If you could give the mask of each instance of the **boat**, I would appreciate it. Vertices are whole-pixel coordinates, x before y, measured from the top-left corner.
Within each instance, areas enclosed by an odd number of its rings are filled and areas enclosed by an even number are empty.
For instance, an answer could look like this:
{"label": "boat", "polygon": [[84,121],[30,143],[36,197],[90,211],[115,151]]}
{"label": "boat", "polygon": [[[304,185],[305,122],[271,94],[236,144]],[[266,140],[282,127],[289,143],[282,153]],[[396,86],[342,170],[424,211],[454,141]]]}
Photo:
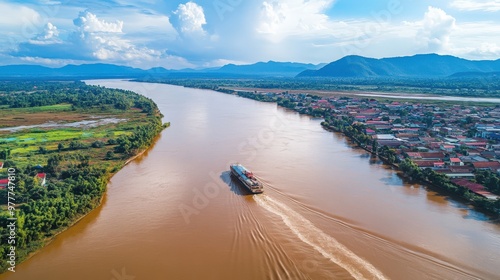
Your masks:
{"label": "boat", "polygon": [[235,163],[230,165],[230,169],[232,174],[253,194],[263,193],[263,184],[254,176],[252,172],[247,169],[242,165],[238,163]]}

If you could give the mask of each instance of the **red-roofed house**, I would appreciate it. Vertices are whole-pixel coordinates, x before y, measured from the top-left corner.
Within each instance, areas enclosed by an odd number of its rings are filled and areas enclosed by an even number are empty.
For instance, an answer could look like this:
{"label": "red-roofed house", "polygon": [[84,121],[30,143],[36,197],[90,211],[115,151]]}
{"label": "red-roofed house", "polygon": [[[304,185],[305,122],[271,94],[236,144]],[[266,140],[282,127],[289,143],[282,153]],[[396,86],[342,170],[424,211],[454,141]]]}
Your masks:
{"label": "red-roofed house", "polygon": [[416,152],[408,152],[406,153],[409,158],[414,159],[422,159],[422,157],[420,153]]}
{"label": "red-roofed house", "polygon": [[435,168],[435,161],[423,160],[414,160],[413,162],[420,168],[422,169],[427,168]]}
{"label": "red-roofed house", "polygon": [[373,109],[367,109],[360,112],[360,113],[365,114],[369,114],[367,115],[374,114],[378,113],[378,111],[377,110],[372,108]]}
{"label": "red-roofed house", "polygon": [[36,176],[40,181],[41,186],[44,186],[46,183],[46,173],[38,173]]}
{"label": "red-roofed house", "polygon": [[3,162],[0,162],[0,169],[2,169],[4,164]]}
{"label": "red-roofed house", "polygon": [[480,148],[485,149],[487,145],[487,142],[471,142],[466,144],[465,145],[469,148]]}
{"label": "red-roofed house", "polygon": [[489,161],[485,162],[474,162],[472,163],[475,169],[480,170],[490,170],[493,172],[498,172],[498,171],[500,168],[500,163],[496,161]]}
{"label": "red-roofed house", "polygon": [[443,142],[430,142],[432,143],[428,143],[427,146],[431,149],[440,149],[440,147],[442,143]]}
{"label": "red-roofed house", "polygon": [[445,163],[443,162],[434,162],[434,168],[443,168],[445,167]]}
{"label": "red-roofed house", "polygon": [[0,179],[0,189],[4,189],[8,186],[9,180],[7,179]]}
{"label": "red-roofed house", "polygon": [[458,158],[450,158],[450,165],[453,166],[462,166],[465,164]]}
{"label": "red-roofed house", "polygon": [[441,161],[445,158],[445,154],[442,152],[421,152],[419,153],[422,158],[422,159],[431,160],[437,160]]}
{"label": "red-roofed house", "polygon": [[455,147],[456,146],[443,144],[440,147],[440,149],[445,151],[448,152],[452,152]]}
{"label": "red-roofed house", "polygon": [[491,193],[487,191],[483,185],[476,183],[470,181],[466,179],[455,179],[451,181],[456,185],[464,187],[470,190],[475,193],[490,199],[494,200],[498,198],[498,196]]}
{"label": "red-roofed house", "polygon": [[355,120],[361,122],[365,122],[367,119],[367,117],[362,115],[357,115],[356,117],[355,115]]}
{"label": "red-roofed house", "polygon": [[374,130],[370,129],[366,129],[365,133],[368,135],[375,135],[376,133]]}
{"label": "red-roofed house", "polygon": [[6,179],[0,179],[0,190],[2,190],[6,188],[9,184],[9,179],[5,178]]}

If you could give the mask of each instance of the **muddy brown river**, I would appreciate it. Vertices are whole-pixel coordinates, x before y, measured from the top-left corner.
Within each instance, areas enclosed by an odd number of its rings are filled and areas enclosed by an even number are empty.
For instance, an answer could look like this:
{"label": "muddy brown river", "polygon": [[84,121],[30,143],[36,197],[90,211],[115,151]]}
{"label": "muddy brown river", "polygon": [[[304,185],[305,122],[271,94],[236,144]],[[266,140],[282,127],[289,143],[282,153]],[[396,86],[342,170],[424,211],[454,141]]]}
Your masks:
{"label": "muddy brown river", "polygon": [[[231,279],[500,279],[500,224],[461,203],[440,195],[421,186],[405,182],[394,170],[368,155],[365,151],[353,148],[347,139],[340,135],[323,130],[318,120],[279,108],[276,104],[264,103],[215,92],[167,85],[137,83],[112,80],[88,81],[87,83],[136,91],[153,99],[171,124],[145,154],[125,167],[112,178],[102,205],[27,261],[17,266],[16,273],[3,273],[0,279],[107,279],[119,280],[166,279]],[[264,194],[251,196],[229,175],[229,163],[240,162],[252,171],[266,185]]]}

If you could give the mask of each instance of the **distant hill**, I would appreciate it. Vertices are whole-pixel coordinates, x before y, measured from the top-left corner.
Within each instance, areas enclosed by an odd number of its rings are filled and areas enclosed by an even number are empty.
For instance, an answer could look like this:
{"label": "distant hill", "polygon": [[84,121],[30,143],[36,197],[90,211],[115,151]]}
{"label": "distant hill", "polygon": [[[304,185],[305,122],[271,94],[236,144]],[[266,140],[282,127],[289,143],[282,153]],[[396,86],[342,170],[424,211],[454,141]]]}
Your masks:
{"label": "distant hill", "polygon": [[95,75],[102,76],[119,76],[140,75],[144,75],[145,71],[141,69],[124,66],[120,66],[111,64],[84,64],[80,65],[68,65],[58,69],[57,73],[60,75],[79,76]]}
{"label": "distant hill", "polygon": [[239,65],[229,64],[222,67],[203,69],[193,69],[169,70],[162,67],[157,67],[146,70],[124,66],[109,64],[93,64],[69,65],[58,68],[52,68],[35,65],[16,65],[0,66],[0,78],[6,79],[13,78],[119,78],[167,77],[185,77],[189,78],[204,77],[214,78],[265,77],[293,77],[307,69],[318,69],[327,64],[318,64],[320,65],[286,62],[279,62],[269,61],[246,65]]}
{"label": "distant hill", "polygon": [[319,69],[326,64],[319,64],[319,65],[299,63],[289,62],[280,62],[270,61],[268,62],[259,62],[254,64],[246,65],[239,65],[229,64],[222,67],[213,71],[222,74],[238,75],[253,76],[272,76],[293,77],[302,72],[309,69],[314,70]]}
{"label": "distant hill", "polygon": [[500,71],[500,59],[495,61],[473,61],[447,55],[445,56],[434,54],[423,54],[406,57],[400,57],[377,59],[358,56],[347,56],[329,64],[317,70],[307,70],[300,73],[297,77],[351,77],[355,78],[378,77],[446,77],[461,72],[493,72]]}
{"label": "distant hill", "polygon": [[46,78],[50,77],[57,78],[126,78],[141,77],[148,73],[146,71],[141,69],[124,66],[121,66],[109,64],[85,64],[81,65],[69,65],[59,68],[52,68],[35,65],[18,65],[0,66],[0,78]]}
{"label": "distant hill", "polygon": [[110,64],[93,64],[69,65],[58,68],[52,68],[36,65],[18,65],[0,66],[0,79],[28,79],[45,78],[78,79],[101,78],[142,78],[146,77],[175,78],[250,78],[273,77],[346,77],[358,78],[383,77],[446,77],[456,75],[453,77],[481,77],[498,75],[500,71],[500,60],[492,61],[473,61],[451,56],[443,56],[435,54],[426,54],[406,57],[400,57],[377,59],[358,56],[347,56],[329,64],[321,64],[317,65],[291,62],[260,62],[248,65],[239,65],[229,64],[219,68],[171,70],[160,67],[152,68],[148,70]]}

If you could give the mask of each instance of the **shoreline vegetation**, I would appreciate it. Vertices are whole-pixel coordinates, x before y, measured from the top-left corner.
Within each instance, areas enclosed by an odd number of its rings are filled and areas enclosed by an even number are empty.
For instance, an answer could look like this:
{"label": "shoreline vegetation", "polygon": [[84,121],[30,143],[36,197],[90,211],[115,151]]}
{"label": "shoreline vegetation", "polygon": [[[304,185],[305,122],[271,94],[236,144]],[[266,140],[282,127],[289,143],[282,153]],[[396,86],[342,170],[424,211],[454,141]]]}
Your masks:
{"label": "shoreline vegetation", "polygon": [[[436,172],[430,168],[421,168],[409,158],[404,158],[391,147],[379,145],[377,141],[366,133],[366,126],[355,122],[352,118],[345,116],[339,118],[333,117],[328,109],[309,106],[300,102],[293,102],[288,98],[282,96],[299,95],[298,93],[291,94],[286,90],[274,90],[269,92],[264,89],[251,91],[237,90],[239,82],[233,81],[231,87],[223,86],[219,87],[216,80],[207,80],[193,81],[177,79],[178,80],[158,81],[146,80],[141,82],[153,82],[166,83],[193,88],[208,89],[227,94],[231,94],[258,101],[275,103],[279,106],[303,114],[318,118],[323,118],[322,127],[329,131],[333,131],[344,135],[363,149],[373,155],[378,157],[386,164],[391,165],[401,172],[407,180],[418,183],[472,206],[477,210],[496,220],[500,215],[500,199],[493,200],[477,194],[462,186],[453,183],[445,174]],[[305,94],[307,98],[317,101],[327,96],[332,97],[336,93],[317,95],[314,91],[310,94]],[[344,91],[341,98],[346,100],[355,98],[368,100],[369,97],[354,96],[348,97]],[[447,106],[453,106],[440,101],[430,101],[418,100],[422,102]],[[252,85],[252,81],[243,81],[244,86]],[[480,103],[476,106],[491,106],[493,105]],[[411,100],[404,100],[404,102],[416,102]],[[385,100],[383,98],[372,100]],[[308,92],[307,89],[301,92]]]}
{"label": "shoreline vegetation", "polygon": [[274,92],[281,92],[285,90],[293,93],[306,91],[324,97],[332,96],[330,94],[349,93],[378,93],[404,96],[406,94],[463,97],[488,98],[498,98],[500,91],[500,80],[495,77],[459,77],[451,78],[442,77],[438,78],[396,77],[350,78],[280,78],[269,77],[265,78],[197,78],[189,79],[180,77],[164,78],[151,76],[144,78],[135,79],[132,81],[164,83],[195,88],[216,90],[221,89],[236,89],[249,92],[259,91]]}
{"label": "shoreline vegetation", "polygon": [[[86,85],[81,82],[19,82],[0,82],[0,103],[2,107],[0,114],[0,122],[7,128],[37,125],[41,126],[34,128],[0,131],[0,161],[3,166],[0,170],[0,180],[7,178],[7,170],[15,170],[13,184],[0,189],[1,205],[0,221],[1,227],[0,235],[1,241],[0,251],[1,257],[0,273],[6,273],[15,270],[15,266],[36,254],[38,250],[50,243],[56,236],[77,223],[101,204],[108,183],[112,176],[137,157],[144,153],[154,142],[159,133],[171,124],[162,124],[162,115],[153,101],[134,92]],[[76,127],[46,125],[55,123],[79,123]],[[7,205],[8,196],[12,196],[15,200],[13,205]],[[15,218],[15,228],[9,228],[10,218]],[[11,216],[8,206],[15,206]],[[119,120],[107,122],[99,122],[99,120]]]}

